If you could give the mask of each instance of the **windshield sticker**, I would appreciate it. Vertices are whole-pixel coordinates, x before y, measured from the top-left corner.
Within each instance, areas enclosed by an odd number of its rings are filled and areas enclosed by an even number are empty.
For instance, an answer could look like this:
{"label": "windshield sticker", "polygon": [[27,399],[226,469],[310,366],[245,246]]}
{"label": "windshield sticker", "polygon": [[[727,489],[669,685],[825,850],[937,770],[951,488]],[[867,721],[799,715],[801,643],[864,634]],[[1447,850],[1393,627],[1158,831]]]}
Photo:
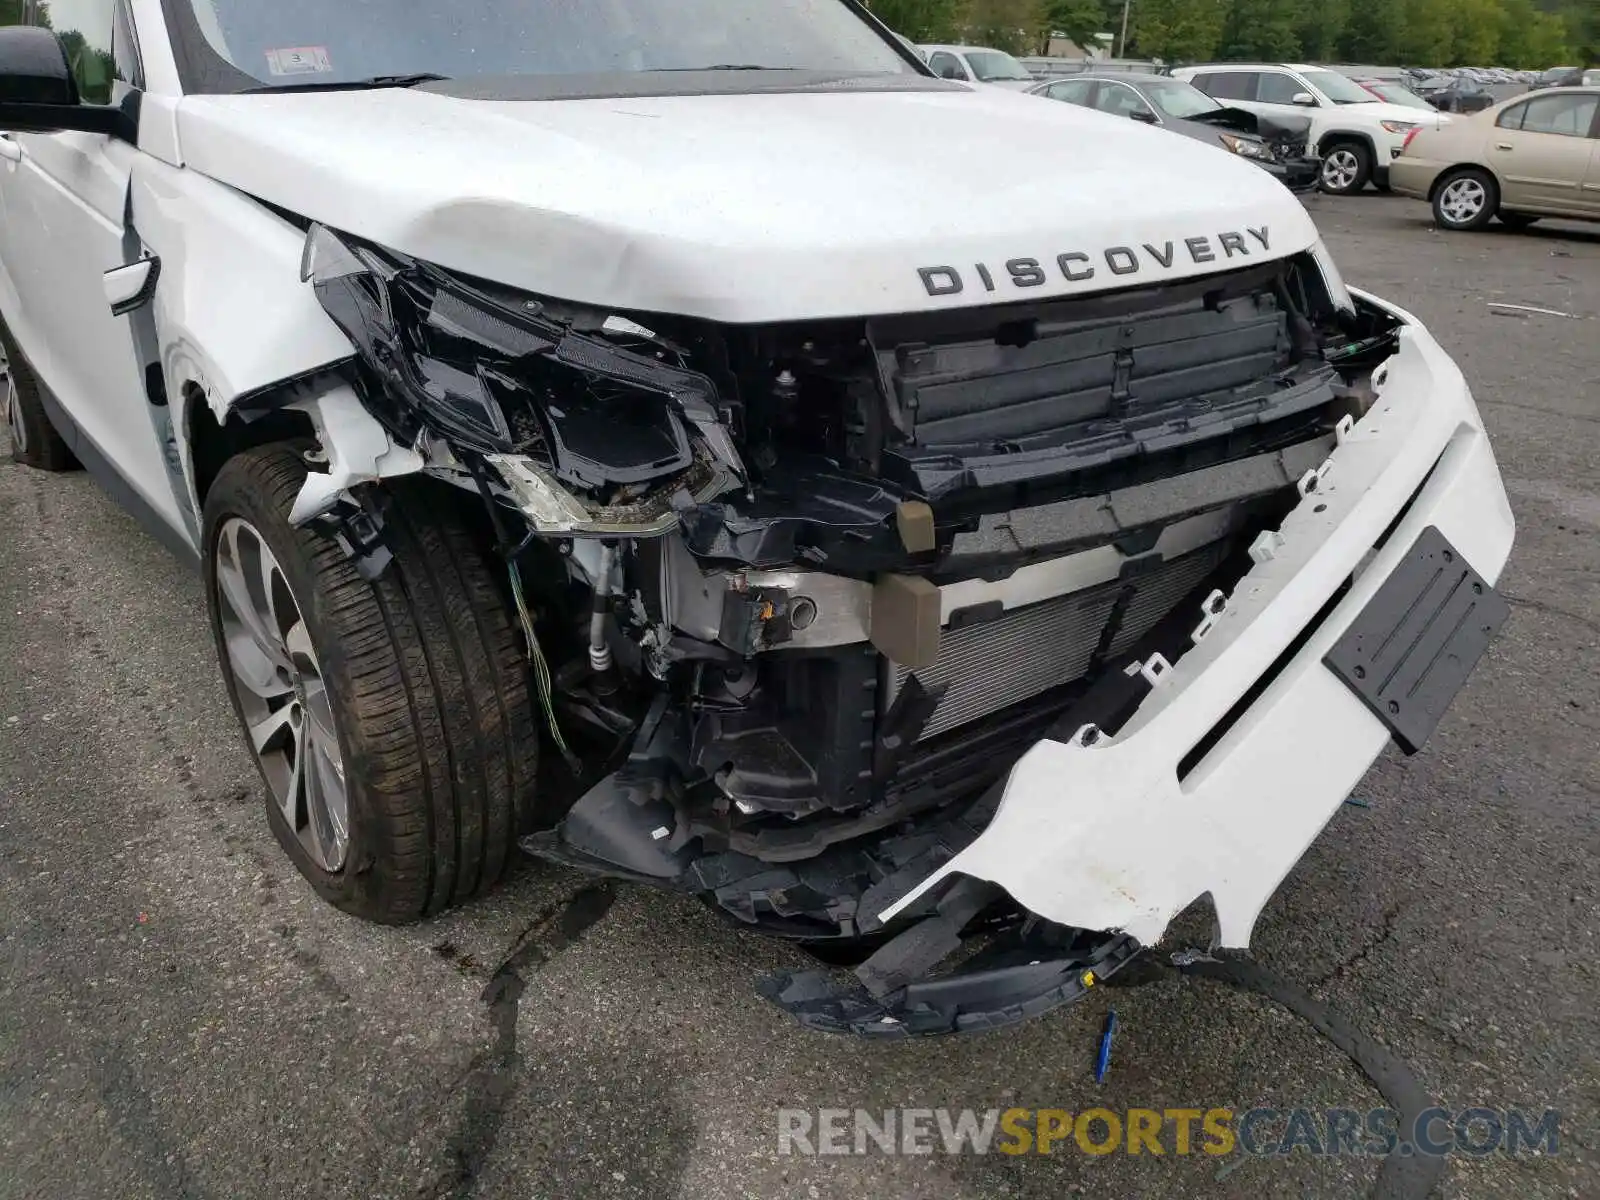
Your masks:
{"label": "windshield sticker", "polygon": [[274,49],[266,52],[269,70],[273,76],[331,73],[333,67],[326,47],[309,47]]}

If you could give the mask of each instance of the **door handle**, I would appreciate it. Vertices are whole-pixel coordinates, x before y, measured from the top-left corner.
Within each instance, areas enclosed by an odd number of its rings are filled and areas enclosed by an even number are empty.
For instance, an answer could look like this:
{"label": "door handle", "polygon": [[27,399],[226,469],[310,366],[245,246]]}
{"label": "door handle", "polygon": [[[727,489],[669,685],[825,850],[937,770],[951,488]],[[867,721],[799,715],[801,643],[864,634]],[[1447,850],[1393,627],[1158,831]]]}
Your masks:
{"label": "door handle", "polygon": [[1513,144],[1502,142],[1495,143],[1495,149],[1503,151],[1509,151],[1513,150]]}
{"label": "door handle", "polygon": [[14,141],[7,135],[0,134],[0,159],[14,164],[21,162],[24,155],[23,147]]}

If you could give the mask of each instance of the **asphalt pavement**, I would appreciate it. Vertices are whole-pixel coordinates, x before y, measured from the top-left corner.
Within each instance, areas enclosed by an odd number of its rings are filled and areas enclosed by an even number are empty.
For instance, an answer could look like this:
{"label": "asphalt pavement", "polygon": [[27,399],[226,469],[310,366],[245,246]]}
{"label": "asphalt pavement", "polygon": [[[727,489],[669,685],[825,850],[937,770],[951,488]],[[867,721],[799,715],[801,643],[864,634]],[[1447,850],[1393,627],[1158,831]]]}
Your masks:
{"label": "asphalt pavement", "polygon": [[[1374,1186],[1375,1160],[1325,1156],[1086,1155],[1067,1142],[1055,1155],[779,1155],[780,1108],[1374,1108],[1384,1099],[1326,1032],[1268,996],[1167,972],[1141,988],[1094,989],[1081,1005],[1007,1032],[966,1039],[876,1045],[804,1032],[754,994],[758,977],[806,961],[790,948],[738,931],[695,902],[628,887],[598,891],[572,872],[526,865],[486,903],[400,931],[363,925],[320,904],[277,850],[215,666],[197,578],[142,533],[85,475],[42,475],[0,463],[0,1197],[761,1197],[1358,1196]],[[1284,884],[1255,931],[1257,960],[1338,1012],[1446,1108],[1560,1110],[1560,1143],[1554,1156],[1452,1156],[1436,1194],[1453,1197],[1600,1195],[1599,872],[1600,720],[1600,227],[1551,224],[1524,234],[1435,232],[1423,204],[1372,194],[1308,202],[1348,280],[1412,309],[1454,355],[1474,388],[1506,478],[1520,532],[1502,587],[1513,607],[1509,625],[1421,756],[1386,756]],[[1095,1043],[1110,1004],[1121,1022],[1106,1082],[1093,1082]],[[1572,315],[1497,314],[1490,300]]]}

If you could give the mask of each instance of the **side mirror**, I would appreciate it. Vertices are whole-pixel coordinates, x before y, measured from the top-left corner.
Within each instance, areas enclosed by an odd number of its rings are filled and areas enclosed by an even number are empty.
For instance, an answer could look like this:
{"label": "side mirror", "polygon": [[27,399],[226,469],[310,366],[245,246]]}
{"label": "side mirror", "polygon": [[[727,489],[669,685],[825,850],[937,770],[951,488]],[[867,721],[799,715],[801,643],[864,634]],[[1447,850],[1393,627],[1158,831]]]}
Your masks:
{"label": "side mirror", "polygon": [[1154,112],[1148,109],[1138,109],[1130,112],[1129,115],[1133,120],[1153,125],[1159,123],[1159,119]]}
{"label": "side mirror", "polygon": [[131,141],[137,140],[130,118],[118,107],[82,104],[63,44],[52,30],[29,26],[0,27],[0,130],[25,133],[50,133],[70,130],[119,136]]}
{"label": "side mirror", "polygon": [[1291,103],[1298,106],[1314,107],[1318,105],[1314,96],[1308,92],[1303,91],[1294,93],[1291,98]]}
{"label": "side mirror", "polygon": [[938,73],[942,79],[966,82],[966,78],[959,64],[952,62],[941,64]]}

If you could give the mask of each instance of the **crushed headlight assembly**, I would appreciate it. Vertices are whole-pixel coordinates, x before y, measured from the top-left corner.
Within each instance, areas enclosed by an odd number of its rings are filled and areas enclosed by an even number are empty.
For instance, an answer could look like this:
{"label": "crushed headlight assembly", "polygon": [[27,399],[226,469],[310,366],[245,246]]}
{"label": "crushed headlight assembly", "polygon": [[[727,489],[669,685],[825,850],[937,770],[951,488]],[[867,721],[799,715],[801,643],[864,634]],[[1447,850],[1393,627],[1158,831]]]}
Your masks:
{"label": "crushed headlight assembly", "polygon": [[1229,134],[1221,134],[1220,138],[1225,147],[1234,153],[1250,159],[1269,162],[1276,161],[1276,157],[1270,147],[1261,141]]}
{"label": "crushed headlight assembly", "polygon": [[[636,532],[639,501],[653,488],[712,496],[743,478],[742,463],[718,407],[715,387],[707,377],[672,363],[672,347],[638,322],[619,314],[591,314],[592,334],[553,313],[550,301],[464,277],[313,224],[306,237],[301,272],[325,310],[357,347],[367,404],[401,441],[412,442],[425,430],[441,437],[454,450],[526,464],[506,484],[532,502],[554,531],[599,522],[594,532],[616,532],[617,521],[595,514],[614,513],[629,532]],[[645,345],[654,353],[636,352],[612,340]]]}
{"label": "crushed headlight assembly", "polygon": [[[632,504],[602,505],[588,504],[562,487],[539,464],[520,456],[486,455],[484,461],[497,471],[534,532],[579,537],[647,537],[663,535],[678,527],[679,516],[672,502],[675,492],[660,489]],[[732,487],[734,481],[728,473],[700,460],[683,481],[685,490],[696,504],[707,501]]]}

